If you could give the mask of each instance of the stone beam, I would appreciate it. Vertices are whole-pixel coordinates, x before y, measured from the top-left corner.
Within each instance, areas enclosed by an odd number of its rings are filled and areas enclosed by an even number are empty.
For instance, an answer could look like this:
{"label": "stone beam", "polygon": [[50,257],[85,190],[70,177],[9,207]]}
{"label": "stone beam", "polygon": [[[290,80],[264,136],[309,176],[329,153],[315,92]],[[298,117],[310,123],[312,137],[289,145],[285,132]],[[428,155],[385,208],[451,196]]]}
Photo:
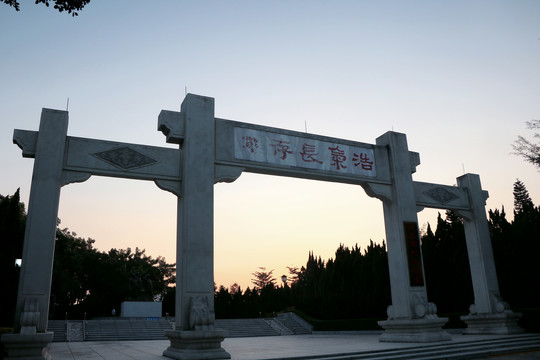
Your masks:
{"label": "stone beam", "polygon": [[469,201],[467,191],[466,189],[459,187],[413,181],[413,184],[415,197],[417,206],[431,208],[455,210],[469,210]]}

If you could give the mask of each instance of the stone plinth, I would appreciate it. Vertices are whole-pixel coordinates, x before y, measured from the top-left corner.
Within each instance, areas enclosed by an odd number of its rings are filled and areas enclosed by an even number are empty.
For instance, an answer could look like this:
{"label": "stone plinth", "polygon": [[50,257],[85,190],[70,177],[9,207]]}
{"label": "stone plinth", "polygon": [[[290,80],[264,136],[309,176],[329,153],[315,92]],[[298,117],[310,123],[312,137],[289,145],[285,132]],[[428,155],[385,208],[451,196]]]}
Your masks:
{"label": "stone plinth", "polygon": [[24,334],[5,334],[1,336],[1,341],[7,353],[5,360],[13,360],[17,359],[32,360],[51,360],[52,358],[48,353],[48,345],[52,342],[53,336],[53,332],[44,332],[46,333]]}
{"label": "stone plinth", "polygon": [[441,328],[448,322],[448,318],[442,318],[436,317],[434,318],[410,319],[391,319],[383,321],[379,321],[378,324],[386,331],[379,337],[379,341],[384,342],[412,342],[417,343],[434,342],[451,340],[451,336]]}
{"label": "stone plinth", "polygon": [[522,328],[517,325],[518,320],[522,317],[522,313],[515,313],[511,311],[505,311],[505,312],[493,314],[472,314],[459,318],[467,324],[467,328],[462,334],[470,334],[474,335],[478,334],[499,335],[515,334],[525,332]]}
{"label": "stone plinth", "polygon": [[187,331],[175,330],[165,331],[165,335],[169,338],[171,344],[163,353],[163,355],[174,359],[188,360],[197,360],[230,359],[232,356],[221,347],[221,344],[228,332],[221,330],[202,330],[198,331],[194,330]]}

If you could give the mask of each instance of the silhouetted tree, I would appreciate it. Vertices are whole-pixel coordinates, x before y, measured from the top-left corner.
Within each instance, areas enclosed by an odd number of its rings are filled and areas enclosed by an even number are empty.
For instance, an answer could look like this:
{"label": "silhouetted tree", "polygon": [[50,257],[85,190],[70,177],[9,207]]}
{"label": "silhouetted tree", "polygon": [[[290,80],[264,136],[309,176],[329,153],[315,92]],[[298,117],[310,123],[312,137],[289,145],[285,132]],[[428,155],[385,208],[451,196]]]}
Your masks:
{"label": "silhouetted tree", "polygon": [[72,317],[78,317],[82,318],[84,312],[81,308],[81,304],[88,296],[94,276],[103,276],[102,281],[107,282],[115,279],[110,279],[108,274],[99,271],[99,252],[93,247],[94,239],[85,239],[77,237],[75,233],[71,233],[68,229],[57,229],[56,235],[55,252],[55,256],[53,268],[53,278],[51,288],[51,296],[52,300],[49,309],[53,317],[62,319],[67,312]]}
{"label": "silhouetted tree", "polygon": [[[528,140],[524,136],[519,136],[512,146],[516,155],[523,157],[526,161],[531,163],[535,166],[540,169],[540,142],[535,143]],[[527,128],[533,130],[540,130],[540,120],[533,120],[526,122]],[[540,133],[536,132],[533,137],[540,140]]]}
{"label": "silhouetted tree", "polygon": [[514,219],[510,224],[505,218],[505,213],[490,212],[490,228],[493,239],[493,246],[501,290],[502,297],[514,307],[540,307],[540,287],[537,280],[540,276],[540,263],[537,256],[540,251],[540,207],[535,207],[524,184],[518,180],[514,183]]}
{"label": "silhouetted tree", "polygon": [[16,259],[21,259],[22,255],[24,236],[24,231],[26,219],[24,205],[20,201],[20,195],[19,189],[11,196],[5,196],[0,195],[0,287],[2,290],[0,297],[0,327],[12,327],[14,319],[14,311],[15,307],[20,269],[15,262]]}
{"label": "silhouetted tree", "polygon": [[388,263],[385,243],[379,245],[370,241],[370,245],[362,252],[358,245],[350,249],[342,244],[336,251],[335,258],[325,262],[320,257],[316,258],[310,251],[306,265],[298,272],[298,280],[291,285],[293,302],[298,308],[313,316],[324,319],[340,319],[366,317],[373,318],[384,317],[387,307],[390,303],[390,292]]}
{"label": "silhouetted tree", "polygon": [[501,295],[505,301],[510,301],[514,306],[513,299],[508,297],[515,289],[513,284],[515,260],[519,251],[516,247],[517,243],[514,239],[514,230],[512,224],[507,220],[504,206],[501,210],[497,209],[493,210],[489,210],[489,222],[490,236],[492,240],[492,246]]}
{"label": "silhouetted tree", "polygon": [[[41,3],[46,5],[48,8],[50,4],[54,4],[53,8],[58,10],[60,12],[66,11],[73,16],[77,16],[79,14],[76,12],[82,10],[91,0],[35,0],[35,4],[39,4]],[[18,0],[0,0],[0,1],[12,7],[17,11],[20,11],[20,4]]]}
{"label": "silhouetted tree", "polygon": [[51,305],[51,310],[56,318],[62,318],[66,312],[72,317],[82,317],[85,311],[89,317],[110,315],[112,309],[119,310],[122,301],[156,301],[163,300],[170,289],[169,285],[174,284],[174,264],[168,264],[161,256],[155,259],[147,255],[144,250],[136,248],[134,252],[129,248],[125,250],[112,249],[107,253],[99,251],[93,247],[95,240],[79,238],[67,229],[57,230],[57,235],[51,292],[54,301]]}
{"label": "silhouetted tree", "polygon": [[514,194],[514,215],[518,215],[524,213],[530,212],[534,209],[534,205],[528,191],[523,183],[519,179],[518,178],[514,184],[513,196]]}
{"label": "silhouetted tree", "polygon": [[[85,311],[94,316],[109,314],[112,308],[119,309],[121,301],[158,301],[163,299],[166,294],[169,285],[175,283],[174,273],[175,269],[174,264],[168,264],[161,256],[155,259],[145,254],[145,250],[136,248],[134,253],[129,247],[125,250],[112,249],[107,253],[98,253],[94,276],[90,279],[88,293],[83,304]],[[108,276],[108,281],[99,281],[104,276]]]}
{"label": "silhouetted tree", "polygon": [[232,304],[232,297],[227,288],[221,285],[214,295],[214,305],[216,316],[216,318],[224,318],[226,319],[235,317],[232,311],[231,302]]}
{"label": "silhouetted tree", "polygon": [[422,248],[426,281],[426,287],[429,301],[436,304],[440,313],[446,313],[467,312],[468,308],[474,301],[471,276],[463,224],[463,220],[451,211],[447,211],[444,220],[439,212],[435,234],[428,223],[427,232],[422,237]]}
{"label": "silhouetted tree", "polygon": [[300,273],[300,269],[297,267],[293,267],[287,266],[287,268],[289,272],[289,275],[286,280],[292,284],[296,283],[298,281]]}
{"label": "silhouetted tree", "polygon": [[250,280],[255,285],[255,289],[259,290],[259,291],[265,288],[270,285],[273,287],[276,283],[276,279],[272,275],[274,270],[271,270],[267,272],[265,267],[259,267],[260,271],[257,271],[251,274],[256,278]]}

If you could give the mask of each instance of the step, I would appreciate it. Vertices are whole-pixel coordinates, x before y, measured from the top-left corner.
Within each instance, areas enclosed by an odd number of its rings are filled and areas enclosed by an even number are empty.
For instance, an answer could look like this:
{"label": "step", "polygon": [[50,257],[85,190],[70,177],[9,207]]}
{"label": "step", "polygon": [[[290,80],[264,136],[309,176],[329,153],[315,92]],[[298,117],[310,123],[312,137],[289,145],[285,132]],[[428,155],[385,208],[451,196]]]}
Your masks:
{"label": "step", "polygon": [[286,313],[282,314],[279,314],[275,320],[279,322],[288,329],[289,329],[291,333],[297,335],[308,334],[312,333],[312,326],[294,313]]}
{"label": "step", "polygon": [[483,358],[489,356],[520,352],[540,350],[540,334],[531,334],[525,335],[494,339],[458,342],[449,342],[444,344],[428,345],[421,345],[409,348],[363,352],[312,356],[304,356],[287,358],[287,360],[305,360],[309,359],[334,360],[405,360],[420,359],[441,360],[446,359],[451,360],[472,359]]}
{"label": "step", "polygon": [[274,329],[273,329],[269,323],[263,319],[258,318],[256,319],[217,319],[215,323],[216,328],[228,331],[227,337],[231,338],[236,337],[247,337],[270,336],[276,336],[281,335]]}

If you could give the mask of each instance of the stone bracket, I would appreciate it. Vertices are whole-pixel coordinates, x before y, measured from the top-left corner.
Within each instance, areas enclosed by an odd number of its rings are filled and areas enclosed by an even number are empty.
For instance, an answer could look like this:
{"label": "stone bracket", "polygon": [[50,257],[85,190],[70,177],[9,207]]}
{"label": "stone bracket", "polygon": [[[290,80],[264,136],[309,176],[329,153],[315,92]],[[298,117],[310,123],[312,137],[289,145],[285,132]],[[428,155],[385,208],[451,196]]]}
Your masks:
{"label": "stone bracket", "polygon": [[67,185],[73,183],[79,183],[84,182],[90,178],[92,174],[91,173],[74,171],[63,171],[62,173],[61,186]]}
{"label": "stone bracket", "polygon": [[393,199],[393,193],[391,184],[373,183],[365,183],[361,185],[368,196],[379,199],[384,202],[391,202]]}
{"label": "stone bracket", "polygon": [[420,154],[417,152],[409,151],[409,155],[411,170],[410,168],[411,173],[415,173],[416,171],[416,167],[421,164],[420,158]]}
{"label": "stone bracket", "polygon": [[229,183],[233,182],[241,175],[245,168],[236,166],[222,165],[216,164],[214,174],[214,183],[222,182]]}
{"label": "stone bracket", "polygon": [[13,136],[13,143],[17,145],[22,151],[22,156],[26,158],[34,158],[35,156],[38,136],[38,132],[25,130],[15,129]]}
{"label": "stone bracket", "polygon": [[166,180],[160,179],[156,179],[154,182],[161,190],[168,191],[179,197],[181,194],[181,181]]}
{"label": "stone bracket", "polygon": [[162,110],[158,117],[158,131],[161,131],[166,137],[166,142],[169,143],[179,144],[182,145],[185,136],[184,132],[185,126],[185,114],[181,112],[172,111],[166,110]]}

